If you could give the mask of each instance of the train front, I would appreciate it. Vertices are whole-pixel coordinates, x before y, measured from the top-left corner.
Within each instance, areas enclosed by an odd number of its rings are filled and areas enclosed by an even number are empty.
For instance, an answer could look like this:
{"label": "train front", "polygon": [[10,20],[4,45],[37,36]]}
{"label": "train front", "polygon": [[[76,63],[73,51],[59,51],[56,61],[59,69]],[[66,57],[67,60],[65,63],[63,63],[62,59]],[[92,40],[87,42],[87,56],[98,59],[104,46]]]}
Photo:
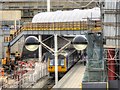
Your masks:
{"label": "train front", "polygon": [[[66,62],[67,64],[66,60],[67,62],[66,57],[66,55],[60,54],[58,56],[58,75],[59,77],[63,76],[66,71],[67,71],[67,67]],[[54,77],[55,73],[55,62],[54,55],[51,54],[48,59],[48,71],[50,74],[50,76]]]}

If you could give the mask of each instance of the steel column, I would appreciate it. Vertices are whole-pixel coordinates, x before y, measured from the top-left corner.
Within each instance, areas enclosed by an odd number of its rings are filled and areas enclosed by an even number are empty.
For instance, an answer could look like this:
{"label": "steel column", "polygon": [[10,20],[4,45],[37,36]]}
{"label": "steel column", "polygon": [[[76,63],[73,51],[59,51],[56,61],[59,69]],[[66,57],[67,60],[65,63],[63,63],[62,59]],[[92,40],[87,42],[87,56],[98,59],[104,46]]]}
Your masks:
{"label": "steel column", "polygon": [[47,12],[50,12],[50,0],[47,0]]}
{"label": "steel column", "polygon": [[55,58],[55,84],[59,83],[58,82],[58,45],[57,38],[57,34],[55,34],[54,36],[54,40],[55,44],[54,42],[55,46],[54,44],[55,48],[54,46],[55,50],[54,52]]}
{"label": "steel column", "polygon": [[[40,43],[39,48],[39,56],[38,54],[39,58],[39,61],[43,60],[42,59],[42,45]],[[41,42],[42,38],[41,34],[40,36],[39,34],[39,42]]]}

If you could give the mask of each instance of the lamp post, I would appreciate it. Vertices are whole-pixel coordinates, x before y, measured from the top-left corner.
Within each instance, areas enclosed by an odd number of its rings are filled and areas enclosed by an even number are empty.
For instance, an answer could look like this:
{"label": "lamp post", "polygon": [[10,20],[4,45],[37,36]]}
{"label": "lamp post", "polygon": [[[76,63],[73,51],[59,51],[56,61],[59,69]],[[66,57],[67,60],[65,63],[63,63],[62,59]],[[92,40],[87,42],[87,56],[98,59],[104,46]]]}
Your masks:
{"label": "lamp post", "polygon": [[[54,52],[55,62],[55,84],[57,84],[58,80],[58,47],[57,34],[54,34],[54,42],[55,42],[54,46],[55,50],[53,50],[48,46],[38,40],[38,38],[34,36],[30,36],[26,38],[25,43],[25,48],[30,51],[34,51],[38,49],[39,45],[41,44],[47,48],[51,51]],[[40,54],[40,53],[39,52],[39,54]]]}
{"label": "lamp post", "polygon": [[[53,52],[54,52],[55,62],[55,84],[59,83],[58,82],[58,43],[57,36],[59,35],[55,34],[54,35],[54,43],[55,41],[54,46],[55,49],[53,50],[48,46],[41,42],[39,42],[38,38],[34,36],[30,36],[27,38],[26,38],[25,42],[25,46],[27,50],[32,51],[36,51],[34,50],[38,49],[39,45],[41,44]],[[87,42],[88,44],[86,37],[82,35],[78,36],[77,36],[74,38],[72,43],[76,50],[84,50],[87,46]]]}

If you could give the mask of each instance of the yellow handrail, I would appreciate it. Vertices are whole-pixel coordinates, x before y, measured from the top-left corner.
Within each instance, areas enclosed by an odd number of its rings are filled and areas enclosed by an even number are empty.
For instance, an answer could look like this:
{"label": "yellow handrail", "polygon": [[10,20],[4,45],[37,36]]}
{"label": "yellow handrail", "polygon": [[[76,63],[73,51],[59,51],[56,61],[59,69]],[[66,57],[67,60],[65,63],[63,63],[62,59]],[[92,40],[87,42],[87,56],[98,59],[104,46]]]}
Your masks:
{"label": "yellow handrail", "polygon": [[45,30],[55,31],[60,30],[58,31],[67,30],[91,30],[97,32],[95,31],[100,31],[101,29],[101,22],[99,21],[95,21],[91,23],[93,24],[88,24],[88,22],[86,21],[81,21],[77,22],[55,22],[41,23],[26,23],[18,30],[10,37],[11,39],[11,40],[17,36],[17,35],[23,31],[36,30],[42,30],[40,31]]}

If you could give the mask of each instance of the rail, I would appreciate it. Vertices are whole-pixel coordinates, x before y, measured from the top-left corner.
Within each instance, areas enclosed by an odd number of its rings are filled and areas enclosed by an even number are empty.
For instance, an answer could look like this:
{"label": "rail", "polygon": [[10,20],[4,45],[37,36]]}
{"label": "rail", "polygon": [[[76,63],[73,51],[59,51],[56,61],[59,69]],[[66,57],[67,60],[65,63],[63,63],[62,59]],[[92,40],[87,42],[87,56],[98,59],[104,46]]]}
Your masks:
{"label": "rail", "polygon": [[[88,30],[88,25],[86,21],[81,21],[79,22],[59,22],[49,23],[51,22],[45,23],[27,23],[24,25],[23,26],[21,29],[24,30]],[[93,28],[93,32],[94,30],[98,30],[98,26],[100,30],[100,22],[93,22],[91,25],[93,26],[92,30]]]}

